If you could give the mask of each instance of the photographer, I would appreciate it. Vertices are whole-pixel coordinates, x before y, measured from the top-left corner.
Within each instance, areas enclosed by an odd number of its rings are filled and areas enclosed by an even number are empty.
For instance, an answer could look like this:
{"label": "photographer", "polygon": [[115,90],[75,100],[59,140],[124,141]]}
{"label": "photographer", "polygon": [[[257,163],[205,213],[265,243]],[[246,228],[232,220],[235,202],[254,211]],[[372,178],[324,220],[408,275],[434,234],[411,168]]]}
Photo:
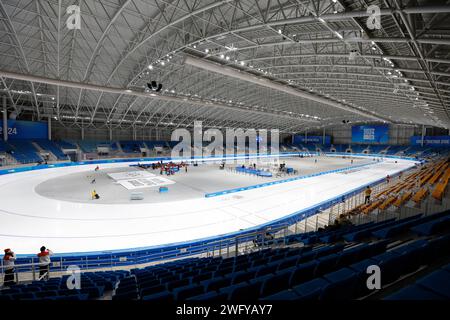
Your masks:
{"label": "photographer", "polygon": [[5,252],[3,260],[3,264],[5,271],[4,281],[4,285],[5,287],[9,287],[13,285],[15,285],[15,274],[14,276],[15,270],[15,266],[14,262],[16,259],[15,253],[9,249],[5,249],[4,252]]}
{"label": "photographer", "polygon": [[39,259],[39,280],[43,279],[48,280],[49,277],[50,263],[51,262],[50,257],[53,253],[52,251],[48,249],[44,246],[43,245],[40,249],[40,253],[37,254],[37,255]]}

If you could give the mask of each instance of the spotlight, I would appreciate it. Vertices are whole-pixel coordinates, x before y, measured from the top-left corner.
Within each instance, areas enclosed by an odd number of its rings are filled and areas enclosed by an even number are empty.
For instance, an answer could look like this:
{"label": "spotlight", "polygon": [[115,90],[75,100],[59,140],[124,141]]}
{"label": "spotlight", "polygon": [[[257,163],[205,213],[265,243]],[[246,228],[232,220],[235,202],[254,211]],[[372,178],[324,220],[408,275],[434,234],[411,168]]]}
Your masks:
{"label": "spotlight", "polygon": [[160,82],[159,84],[155,81],[151,81],[151,83],[147,83],[147,87],[152,91],[156,92],[160,92],[162,89],[162,85]]}
{"label": "spotlight", "polygon": [[357,53],[358,51],[354,49],[350,51],[349,56],[349,60],[353,61],[357,57]]}

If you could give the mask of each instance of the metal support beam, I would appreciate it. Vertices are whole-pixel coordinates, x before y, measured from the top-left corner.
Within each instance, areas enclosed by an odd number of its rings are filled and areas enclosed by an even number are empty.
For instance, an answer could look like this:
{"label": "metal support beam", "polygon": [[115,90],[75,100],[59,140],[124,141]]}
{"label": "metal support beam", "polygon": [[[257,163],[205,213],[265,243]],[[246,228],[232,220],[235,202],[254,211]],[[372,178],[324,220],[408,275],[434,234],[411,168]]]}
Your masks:
{"label": "metal support beam", "polygon": [[424,140],[426,132],[426,128],[423,124],[422,126],[421,141],[421,145],[423,148],[424,144]]}
{"label": "metal support beam", "polygon": [[52,124],[51,117],[49,114],[48,119],[48,140],[52,140]]}
{"label": "metal support beam", "polygon": [[299,121],[299,123],[306,121],[317,123],[320,121],[314,119],[280,114],[273,112],[269,112],[247,109],[235,106],[223,104],[202,99],[196,98],[192,98],[160,95],[160,94],[149,93],[114,87],[109,87],[77,82],[31,75],[0,70],[0,75],[6,78],[43,83],[50,85],[89,90],[100,92],[105,92],[122,95],[128,95],[166,101],[213,107],[221,108],[226,110],[250,112],[254,114],[268,115],[280,118]]}
{"label": "metal support beam", "polygon": [[234,78],[268,88],[306,99],[320,103],[365,117],[374,120],[386,122],[392,122],[390,119],[374,114],[368,111],[363,111],[351,106],[336,102],[330,99],[325,98],[306,92],[298,90],[290,86],[280,84],[263,77],[257,77],[248,73],[239,71],[235,69],[200,59],[189,56],[185,58],[185,64]]}
{"label": "metal support beam", "polygon": [[3,96],[2,100],[3,106],[3,141],[5,141],[5,143],[8,139],[8,132],[7,115],[7,107],[6,96]]}

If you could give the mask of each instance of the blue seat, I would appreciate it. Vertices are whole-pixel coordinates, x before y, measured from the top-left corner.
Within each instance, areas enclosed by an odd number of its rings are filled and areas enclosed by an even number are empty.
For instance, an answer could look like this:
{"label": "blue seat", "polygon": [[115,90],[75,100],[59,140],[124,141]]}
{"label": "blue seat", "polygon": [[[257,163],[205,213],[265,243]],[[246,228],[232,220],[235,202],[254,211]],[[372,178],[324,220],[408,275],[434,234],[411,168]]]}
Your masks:
{"label": "blue seat", "polygon": [[277,263],[272,263],[266,266],[261,266],[257,271],[255,275],[255,277],[259,277],[270,274],[274,274],[275,273],[277,269],[279,264]]}
{"label": "blue seat", "polygon": [[205,291],[203,286],[201,285],[189,285],[187,286],[181,287],[174,289],[173,294],[174,292],[174,297],[176,301],[180,301],[185,300],[190,297],[197,296],[204,293]]}
{"label": "blue seat", "polygon": [[261,297],[263,297],[271,295],[277,292],[279,292],[285,290],[289,288],[289,282],[292,274],[291,270],[286,272],[281,272],[270,278],[264,281],[261,290]]}
{"label": "blue seat", "polygon": [[395,280],[401,275],[403,274],[405,266],[405,262],[408,260],[404,256],[396,254],[393,252],[388,252],[381,254],[371,258],[376,261],[376,263],[383,271],[382,278],[383,283],[390,283]]}
{"label": "blue seat", "polygon": [[138,286],[141,288],[154,287],[152,286],[160,285],[160,280],[156,279],[146,279],[146,280],[138,282]]}
{"label": "blue seat", "polygon": [[236,286],[230,293],[228,299],[234,301],[243,301],[249,300],[253,301],[258,299],[259,297],[260,290],[262,285],[262,282],[258,282],[256,283],[250,284],[243,286]]}
{"label": "blue seat", "polygon": [[325,288],[322,294],[321,299],[326,300],[330,299],[333,300],[337,300],[350,299],[354,296],[358,277],[357,273],[352,270],[348,268],[343,268],[336,271],[327,274],[322,277],[331,284]]}
{"label": "blue seat", "polygon": [[152,287],[147,287],[140,290],[140,295],[141,297],[144,296],[152,295],[158,293],[160,293],[167,290],[165,285],[157,285]]}
{"label": "blue seat", "polygon": [[205,291],[217,291],[221,288],[230,286],[232,283],[232,278],[230,277],[226,278],[221,278],[213,279],[209,281],[205,281],[205,282],[201,284],[204,285]]}
{"label": "blue seat", "polygon": [[291,257],[296,257],[298,258],[301,253],[304,252],[305,248],[310,248],[308,247],[301,247],[299,248],[291,249],[286,252],[285,256],[286,258]]}
{"label": "blue seat", "polygon": [[415,226],[411,228],[411,232],[412,231],[420,235],[431,235],[440,232],[449,228],[450,226],[450,216],[447,216],[442,218],[434,220]]}
{"label": "blue seat", "polygon": [[21,300],[25,299],[32,300],[36,298],[34,294],[32,293],[18,293],[14,294],[11,294],[10,296],[12,300]]}
{"label": "blue seat", "polygon": [[449,272],[450,272],[450,264],[447,265],[442,267],[441,269],[445,270]]}
{"label": "blue seat", "polygon": [[58,296],[58,292],[56,291],[37,291],[39,292],[35,292],[34,295],[37,298],[46,298],[51,297]]}
{"label": "blue seat", "polygon": [[257,271],[247,271],[247,272],[236,274],[234,276],[232,280],[232,285],[236,284],[251,280],[251,279],[255,278],[256,272]]}
{"label": "blue seat", "polygon": [[299,296],[295,291],[291,290],[285,290],[262,298],[259,300],[274,301],[282,301],[295,300],[299,299]]}
{"label": "blue seat", "polygon": [[138,296],[137,291],[131,292],[133,291],[129,291],[127,292],[121,293],[117,293],[111,298],[114,300],[133,300],[138,298]]}
{"label": "blue seat", "polygon": [[167,290],[171,291],[176,288],[182,287],[188,285],[189,285],[190,281],[189,279],[185,278],[186,279],[178,280],[166,283],[166,286]]}
{"label": "blue seat", "polygon": [[144,296],[140,299],[142,300],[147,301],[174,301],[174,299],[173,294],[167,291],[164,291],[162,292],[150,295]]}
{"label": "blue seat", "polygon": [[438,294],[447,298],[450,298],[450,272],[443,270],[438,270],[421,279],[416,282],[419,286],[423,287],[428,290]]}
{"label": "blue seat", "polygon": [[104,289],[105,288],[101,286],[91,287],[83,287],[82,285],[80,292],[83,294],[88,294],[89,296],[89,298],[98,298],[102,296],[103,296]]}
{"label": "blue seat", "polygon": [[316,252],[314,251],[309,251],[304,253],[298,258],[297,263],[298,264],[300,264],[306,262],[312,261],[316,255]]}
{"label": "blue seat", "polygon": [[200,275],[194,276],[192,277],[191,282],[194,283],[200,283],[202,281],[211,279],[213,276],[213,272],[207,272],[203,273],[198,274]]}
{"label": "blue seat", "polygon": [[314,300],[318,299],[321,295],[323,290],[329,285],[329,282],[321,278],[316,278],[314,279],[294,287],[293,288],[294,291],[301,297],[308,297],[308,299]]}
{"label": "blue seat", "polygon": [[191,301],[225,301],[227,297],[227,294],[222,294],[215,292],[208,292],[203,294],[187,298],[186,300]]}
{"label": "blue seat", "polygon": [[384,298],[383,300],[445,300],[446,298],[422,287],[417,285],[411,285],[404,288]]}
{"label": "blue seat", "polygon": [[412,219],[414,220],[410,220],[403,222],[388,226],[379,230],[373,231],[372,234],[373,236],[378,238],[383,239],[391,238],[400,234],[408,230],[409,230],[409,228],[417,223],[418,219]]}
{"label": "blue seat", "polygon": [[251,262],[247,261],[238,261],[240,262],[236,262],[236,263],[233,267],[232,271],[234,272],[242,270],[245,270],[251,267]]}
{"label": "blue seat", "polygon": [[316,258],[317,263],[317,267],[316,267],[314,275],[317,277],[329,272],[333,270],[336,266],[339,257],[340,256],[335,253],[322,257],[317,259]]}
{"label": "blue seat", "polygon": [[278,271],[292,267],[296,266],[297,265],[298,257],[291,257],[287,259],[286,259],[279,264],[277,269]]}
{"label": "blue seat", "polygon": [[368,249],[369,245],[365,243],[363,244],[343,251],[339,256],[337,263],[337,265],[342,266],[346,266],[357,261],[361,260],[365,255],[365,253]]}
{"label": "blue seat", "polygon": [[297,266],[297,269],[292,273],[289,284],[290,287],[293,287],[297,285],[307,281],[313,278],[315,269],[316,269],[317,263],[316,261],[311,261]]}

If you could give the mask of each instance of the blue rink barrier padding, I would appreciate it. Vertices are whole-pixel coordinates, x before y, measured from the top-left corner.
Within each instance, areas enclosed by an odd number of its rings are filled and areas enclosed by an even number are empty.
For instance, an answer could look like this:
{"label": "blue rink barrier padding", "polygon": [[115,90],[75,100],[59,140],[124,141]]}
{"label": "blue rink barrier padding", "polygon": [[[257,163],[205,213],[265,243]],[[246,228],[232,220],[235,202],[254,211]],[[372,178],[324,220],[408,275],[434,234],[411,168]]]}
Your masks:
{"label": "blue rink barrier padding", "polygon": [[286,179],[259,184],[250,186],[231,189],[210,193],[205,194],[206,198],[214,197],[223,195],[233,193],[265,187],[285,183],[305,179],[318,176],[352,170],[377,164],[377,163],[372,163],[357,165],[350,167],[326,171],[308,175],[294,177]]}
{"label": "blue rink barrier padding", "polygon": [[272,173],[267,171],[248,168],[236,167],[235,170],[240,173],[250,174],[253,175],[267,177],[272,177]]}
{"label": "blue rink barrier padding", "polygon": [[[230,246],[236,244],[236,236],[241,243],[253,239],[253,233],[261,231],[267,231],[267,228],[278,228],[296,223],[327,209],[336,204],[343,201],[347,198],[362,192],[368,186],[372,187],[386,181],[384,177],[368,184],[359,187],[313,206],[301,210],[284,217],[271,221],[267,223],[246,229],[226,234],[218,235],[207,238],[177,243],[171,243],[150,247],[132,248],[119,250],[101,251],[81,253],[74,252],[74,253],[55,254],[52,258],[51,270],[62,271],[69,266],[75,264],[83,270],[87,270],[104,267],[116,267],[133,265],[170,259],[186,257],[211,251],[214,248],[217,252],[219,240],[222,247]],[[37,263],[36,254],[17,254],[16,268],[18,272],[23,272],[32,270],[30,266],[19,266],[23,264]],[[113,160],[106,162],[99,161],[86,163],[82,164],[112,163],[115,162],[128,162],[147,161],[140,158],[139,159]],[[153,158],[152,161],[171,160],[170,158]],[[347,170],[372,164],[365,164],[346,168]],[[392,178],[409,169],[405,169],[391,175]],[[299,177],[294,179],[303,179],[306,177]],[[59,167],[70,166],[71,165],[63,165]],[[17,172],[30,171],[28,170],[23,170]],[[290,156],[299,154],[289,154],[289,155]],[[50,168],[55,166],[47,165]],[[320,175],[319,173],[311,176]],[[394,158],[405,159],[400,157]]]}

